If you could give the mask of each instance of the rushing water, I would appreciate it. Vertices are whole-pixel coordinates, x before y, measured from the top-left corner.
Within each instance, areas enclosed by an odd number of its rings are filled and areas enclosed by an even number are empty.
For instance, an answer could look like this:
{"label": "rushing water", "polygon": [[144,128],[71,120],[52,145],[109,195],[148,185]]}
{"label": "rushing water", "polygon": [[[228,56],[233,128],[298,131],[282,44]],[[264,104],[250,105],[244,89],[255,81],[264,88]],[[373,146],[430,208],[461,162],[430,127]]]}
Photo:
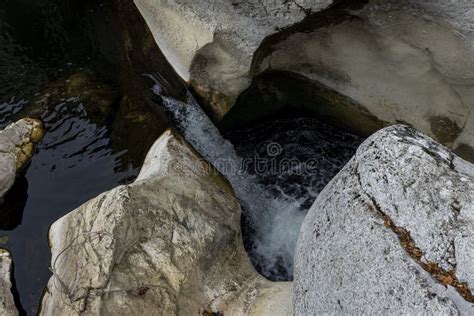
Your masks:
{"label": "rushing water", "polygon": [[[355,153],[363,138],[347,132],[314,118],[297,118],[295,119],[283,119],[262,123],[253,127],[227,132],[224,136],[232,142],[236,151],[246,162],[246,172],[254,176],[258,183],[277,204],[284,200],[283,205],[290,205],[290,209],[278,207],[268,211],[268,218],[259,218],[257,223],[252,222],[255,216],[243,216],[243,235],[245,244],[255,266],[265,276],[273,280],[291,280],[293,272],[293,252],[301,224],[308,210],[322,190]],[[258,240],[253,239],[254,229],[259,233]]]}
{"label": "rushing water", "polygon": [[291,280],[293,272],[293,255],[300,226],[308,209],[320,191],[351,157],[363,139],[317,121],[309,119],[303,120],[278,121],[248,129],[228,133],[228,137],[234,144],[224,138],[208,117],[204,113],[189,92],[184,101],[177,100],[167,95],[157,80],[154,90],[159,102],[170,112],[177,126],[190,144],[222,173],[231,183],[243,209],[244,241],[253,263],[260,273],[273,280]]}

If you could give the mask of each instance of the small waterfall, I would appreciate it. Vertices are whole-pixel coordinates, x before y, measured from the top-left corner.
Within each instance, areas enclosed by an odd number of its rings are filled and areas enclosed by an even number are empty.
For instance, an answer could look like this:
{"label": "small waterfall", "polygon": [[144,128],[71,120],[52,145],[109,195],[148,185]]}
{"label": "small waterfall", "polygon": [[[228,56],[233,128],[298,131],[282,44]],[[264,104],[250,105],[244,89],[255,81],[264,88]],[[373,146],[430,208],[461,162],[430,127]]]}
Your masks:
{"label": "small waterfall", "polygon": [[293,268],[293,255],[300,226],[305,216],[305,212],[300,211],[300,202],[283,198],[277,198],[258,183],[256,177],[246,172],[242,158],[236,152],[232,144],[222,137],[218,129],[203,111],[190,92],[186,91],[183,102],[167,95],[164,90],[165,84],[160,83],[161,78],[148,76],[154,80],[155,84],[152,90],[158,98],[158,102],[170,112],[177,127],[189,143],[221,173],[226,177],[233,187],[249,222],[250,228],[253,232],[251,249],[247,249],[253,263],[260,268],[260,272],[265,276],[275,279],[291,279]]}

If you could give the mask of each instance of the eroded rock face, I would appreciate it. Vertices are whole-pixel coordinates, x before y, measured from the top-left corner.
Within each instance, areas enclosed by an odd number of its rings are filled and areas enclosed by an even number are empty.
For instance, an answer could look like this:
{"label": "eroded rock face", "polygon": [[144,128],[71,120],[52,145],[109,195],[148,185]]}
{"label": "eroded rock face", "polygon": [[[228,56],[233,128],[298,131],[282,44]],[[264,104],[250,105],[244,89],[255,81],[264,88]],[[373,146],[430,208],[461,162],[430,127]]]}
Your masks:
{"label": "eroded rock face", "polygon": [[265,37],[293,24],[300,22],[311,12],[323,9],[332,3],[332,0],[321,0],[313,1],[305,0],[287,1],[283,0],[271,1],[207,1],[159,0],[134,0],[137,6],[147,22],[159,47],[181,77],[192,84],[197,91],[211,103],[213,116],[219,120],[229,110],[239,93],[248,86],[250,79],[249,72],[253,55]]}
{"label": "eroded rock face", "polygon": [[26,118],[21,120],[6,127],[4,130],[0,131],[0,200],[8,190],[12,187],[15,180],[16,174],[26,163],[30,159],[34,152],[34,144],[40,141],[44,134],[44,132],[41,121]]}
{"label": "eroded rock face", "polygon": [[[389,124],[402,122],[410,124],[453,149],[459,148],[465,145],[474,147],[474,126],[473,122],[474,86],[474,5],[468,1],[400,1],[370,0],[361,10],[344,10],[337,12],[329,10],[322,15],[337,22],[316,25],[311,31],[289,33],[275,40],[271,47],[263,47],[255,63],[257,74],[269,70],[281,70],[296,73],[337,92],[365,108],[378,119]],[[458,150],[465,157],[470,157],[465,150]],[[364,127],[361,121],[359,129]]]}
{"label": "eroded rock face", "polygon": [[0,314],[7,316],[14,316],[19,315],[13,299],[12,290],[11,276],[12,268],[12,259],[10,253],[4,249],[0,249]]}
{"label": "eroded rock face", "polygon": [[139,176],[133,184],[119,187],[102,194],[60,219],[51,226],[50,237],[53,276],[50,280],[42,302],[41,315],[96,315],[100,314],[121,315],[195,315],[216,312],[227,314],[290,314],[292,283],[272,283],[259,276],[253,268],[242,245],[240,230],[240,207],[228,182],[198,156],[179,136],[167,130],[151,148]]}
{"label": "eroded rock face", "polygon": [[[333,115],[345,125],[354,125],[361,132],[373,132],[383,125],[407,123],[424,132],[468,159],[474,159],[474,75],[474,5],[469,1],[377,0],[317,1],[239,2],[173,1],[135,0],[137,5],[154,34],[155,39],[179,74],[193,86],[211,108],[208,112],[218,121],[232,108],[238,95],[247,88],[255,76],[271,71],[283,71],[299,75],[314,83],[314,88],[306,90],[312,100],[319,98],[322,102],[312,102],[313,112]],[[290,102],[301,103],[299,98]],[[326,102],[326,109],[319,109]]]}
{"label": "eroded rock face", "polygon": [[295,257],[295,284],[294,301],[296,314],[344,313],[385,314],[456,314],[460,312],[470,314],[474,311],[474,205],[474,166],[456,156],[433,140],[406,126],[398,125],[381,130],[369,138],[362,144],[353,158],[322,192],[310,210],[302,226]]}

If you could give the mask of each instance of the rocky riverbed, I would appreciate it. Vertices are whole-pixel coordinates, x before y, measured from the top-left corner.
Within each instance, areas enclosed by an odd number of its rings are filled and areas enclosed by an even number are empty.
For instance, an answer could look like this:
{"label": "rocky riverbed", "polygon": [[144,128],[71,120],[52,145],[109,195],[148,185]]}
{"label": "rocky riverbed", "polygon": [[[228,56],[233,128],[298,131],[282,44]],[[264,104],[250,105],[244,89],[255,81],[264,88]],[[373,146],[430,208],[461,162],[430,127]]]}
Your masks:
{"label": "rocky riverbed", "polygon": [[473,123],[474,7],[469,1],[368,0],[348,1],[190,1],[178,0],[4,1],[0,6],[0,247],[0,313],[7,315],[225,315],[420,314],[470,315],[474,313],[474,127]]}

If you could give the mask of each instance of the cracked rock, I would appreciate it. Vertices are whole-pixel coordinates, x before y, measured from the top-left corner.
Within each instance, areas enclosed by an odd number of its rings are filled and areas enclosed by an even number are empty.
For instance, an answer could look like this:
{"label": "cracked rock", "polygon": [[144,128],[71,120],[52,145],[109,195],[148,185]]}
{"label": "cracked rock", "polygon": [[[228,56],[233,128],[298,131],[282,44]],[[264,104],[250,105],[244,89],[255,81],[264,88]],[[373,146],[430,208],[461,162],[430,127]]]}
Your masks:
{"label": "cracked rock", "polygon": [[168,130],[158,139],[150,150],[139,176],[133,184],[120,186],[96,197],[60,219],[51,226],[49,235],[52,255],[51,268],[53,275],[48,284],[42,303],[40,315],[211,315],[259,315],[263,314],[286,315],[291,313],[292,284],[271,282],[260,276],[253,268],[243,246],[240,228],[240,207],[228,182],[209,165],[179,136]]}
{"label": "cracked rock", "polygon": [[362,144],[353,158],[322,192],[310,210],[302,226],[295,257],[295,284],[294,301],[296,314],[344,313],[393,314],[472,314],[474,310],[472,291],[474,287],[474,167],[428,137],[407,126],[398,125],[381,130],[369,138]]}
{"label": "cracked rock", "polygon": [[0,131],[0,200],[9,189],[13,186],[17,172],[25,165],[32,156],[34,152],[34,144],[39,142],[43,136],[44,132],[41,121],[27,118],[19,120],[19,121],[8,126],[3,130]]}

